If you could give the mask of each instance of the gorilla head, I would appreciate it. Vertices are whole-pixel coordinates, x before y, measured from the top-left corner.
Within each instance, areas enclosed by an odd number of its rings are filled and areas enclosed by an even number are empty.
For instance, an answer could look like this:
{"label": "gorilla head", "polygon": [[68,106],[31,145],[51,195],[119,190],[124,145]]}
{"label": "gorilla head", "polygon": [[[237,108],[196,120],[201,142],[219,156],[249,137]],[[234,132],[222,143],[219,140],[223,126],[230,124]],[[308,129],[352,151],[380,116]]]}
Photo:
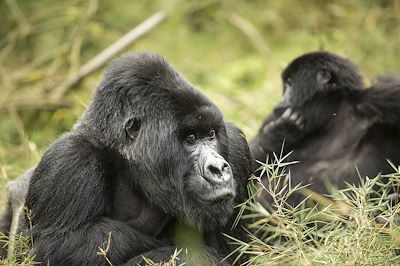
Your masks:
{"label": "gorilla head", "polygon": [[290,63],[282,73],[282,80],[284,87],[283,92],[283,96],[280,103],[281,107],[293,107],[302,106],[305,102],[313,97],[315,93],[325,90],[339,89],[341,90],[352,89],[360,89],[365,88],[358,70],[357,66],[348,60],[332,53],[326,52],[312,52],[303,55],[297,58]]}

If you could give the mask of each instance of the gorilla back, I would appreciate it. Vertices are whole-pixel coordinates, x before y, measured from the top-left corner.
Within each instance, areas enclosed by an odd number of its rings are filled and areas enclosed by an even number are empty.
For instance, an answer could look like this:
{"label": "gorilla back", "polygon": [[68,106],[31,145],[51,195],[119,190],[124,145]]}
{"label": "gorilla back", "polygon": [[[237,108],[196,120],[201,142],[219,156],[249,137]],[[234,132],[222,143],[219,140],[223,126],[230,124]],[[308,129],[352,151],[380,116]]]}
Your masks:
{"label": "gorilla back", "polygon": [[[142,263],[142,255],[156,261],[168,260],[176,248],[174,237],[174,225],[177,220],[202,233],[204,237],[209,263],[214,263],[231,251],[221,232],[228,232],[235,215],[234,206],[245,199],[247,179],[251,170],[251,160],[247,144],[241,131],[225,121],[218,108],[181,76],[160,56],[147,53],[127,54],[112,65],[98,88],[90,105],[75,127],[56,141],[45,153],[33,174],[27,196],[26,205],[32,212],[32,233],[34,244],[32,251],[36,256],[35,260],[53,265],[92,265],[105,264],[105,259],[95,253],[111,234],[110,247],[106,255],[114,265]],[[236,235],[243,235],[239,230],[235,230]]]}
{"label": "gorilla back", "polygon": [[[380,173],[388,173],[393,171],[386,160],[390,160],[396,165],[400,164],[400,83],[394,80],[382,82],[378,82],[369,89],[365,89],[356,66],[348,60],[328,52],[313,52],[301,56],[289,64],[282,74],[282,79],[284,87],[282,100],[276,107],[273,112],[264,122],[257,135],[251,142],[251,151],[255,159],[264,162],[268,156],[272,157],[273,152],[279,154],[284,141],[284,154],[294,151],[287,160],[300,162],[289,166],[293,186],[299,184],[311,184],[310,188],[320,193],[326,193],[325,181],[332,183],[340,188],[344,187],[346,182],[356,184],[360,181],[357,169],[362,177],[374,177]],[[297,203],[303,198],[298,195],[297,199],[292,200]]]}

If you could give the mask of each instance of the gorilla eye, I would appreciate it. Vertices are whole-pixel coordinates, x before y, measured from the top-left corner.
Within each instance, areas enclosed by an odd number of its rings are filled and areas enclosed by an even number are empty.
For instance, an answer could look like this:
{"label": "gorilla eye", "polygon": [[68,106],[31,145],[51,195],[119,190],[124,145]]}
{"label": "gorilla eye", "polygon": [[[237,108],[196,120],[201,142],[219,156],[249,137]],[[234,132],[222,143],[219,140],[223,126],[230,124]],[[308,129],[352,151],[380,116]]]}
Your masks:
{"label": "gorilla eye", "polygon": [[328,70],[324,69],[320,70],[317,74],[317,78],[318,82],[323,83],[321,84],[326,84],[331,81],[332,75],[331,77],[331,73]]}
{"label": "gorilla eye", "polygon": [[209,136],[212,140],[215,136],[215,131],[213,128],[211,131],[210,129]]}
{"label": "gorilla eye", "polygon": [[186,137],[187,142],[190,142],[188,143],[193,144],[195,142],[196,138],[197,137],[193,134],[191,134]]}

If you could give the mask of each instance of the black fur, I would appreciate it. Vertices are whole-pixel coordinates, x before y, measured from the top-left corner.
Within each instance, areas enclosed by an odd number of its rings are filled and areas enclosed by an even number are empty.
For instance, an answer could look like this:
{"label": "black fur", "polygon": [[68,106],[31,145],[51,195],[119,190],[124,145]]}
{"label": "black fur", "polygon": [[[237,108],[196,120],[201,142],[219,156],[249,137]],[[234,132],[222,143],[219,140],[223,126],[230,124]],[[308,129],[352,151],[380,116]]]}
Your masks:
{"label": "black fur", "polygon": [[[385,159],[391,160],[397,166],[400,162],[400,83],[394,79],[379,81],[370,88],[365,89],[356,66],[348,60],[327,52],[314,52],[298,57],[284,71],[282,77],[284,88],[282,100],[263,123],[256,137],[251,141],[250,146],[253,157],[265,163],[267,156],[272,157],[273,152],[279,155],[284,141],[283,154],[293,151],[287,160],[300,162],[288,167],[291,173],[293,186],[299,183],[312,185],[309,188],[320,193],[326,193],[326,182],[333,184],[340,188],[345,187],[345,182],[358,184],[360,180],[356,168],[360,171],[361,177],[374,177],[380,173],[387,173],[393,171]],[[298,195],[292,199],[297,204],[302,197]],[[254,168],[259,168],[258,163]]]}
{"label": "black fur", "polygon": [[219,109],[182,77],[161,56],[145,53],[126,55],[111,66],[87,110],[73,129],[55,141],[43,156],[32,177],[26,201],[27,207],[33,212],[32,233],[34,244],[32,252],[36,255],[35,260],[53,265],[94,265],[105,264],[105,259],[95,253],[102,247],[111,231],[111,243],[107,256],[114,265],[142,263],[142,254],[156,261],[168,260],[175,249],[174,228],[177,221],[202,234],[209,256],[214,263],[231,252],[223,232],[241,237],[244,233],[238,228],[230,233],[230,227],[235,217],[234,206],[245,200],[247,179],[251,172],[251,160],[247,144],[241,131],[231,124],[225,122]]}

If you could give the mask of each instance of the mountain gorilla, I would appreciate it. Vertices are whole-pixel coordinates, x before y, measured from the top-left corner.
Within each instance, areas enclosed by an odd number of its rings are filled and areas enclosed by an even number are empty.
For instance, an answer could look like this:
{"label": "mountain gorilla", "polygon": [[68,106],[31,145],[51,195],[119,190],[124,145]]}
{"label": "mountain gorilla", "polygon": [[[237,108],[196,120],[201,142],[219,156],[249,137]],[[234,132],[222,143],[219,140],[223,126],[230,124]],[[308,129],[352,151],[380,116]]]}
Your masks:
{"label": "mountain gorilla", "polygon": [[[345,187],[345,182],[356,183],[360,181],[357,168],[362,176],[374,177],[380,173],[387,173],[393,171],[387,162],[387,158],[396,165],[400,164],[400,83],[392,78],[388,81],[379,81],[369,89],[365,89],[356,66],[348,60],[327,52],[311,52],[296,59],[283,71],[282,78],[284,86],[282,99],[272,112],[263,123],[257,135],[250,143],[250,149],[254,158],[262,162],[266,161],[267,155],[271,158],[273,153],[279,154],[283,150],[284,155],[293,150],[287,161],[299,161],[299,163],[288,166],[291,173],[292,185],[303,184],[311,184],[310,189],[322,193],[326,193],[326,182],[333,184],[340,188]],[[298,204],[302,198],[301,195],[294,195],[291,201]]]}
{"label": "mountain gorilla", "polygon": [[235,218],[234,206],[245,200],[247,179],[251,173],[251,159],[247,144],[241,131],[233,125],[225,121],[219,109],[179,74],[160,56],[148,53],[128,54],[112,65],[96,92],[90,105],[74,128],[54,142],[43,156],[32,176],[25,204],[31,211],[32,234],[34,241],[32,253],[36,255],[35,260],[52,265],[94,265],[105,264],[105,259],[96,252],[111,236],[107,257],[114,265],[135,265],[143,263],[142,255],[156,262],[169,260],[177,246],[174,237],[174,226],[176,222],[183,223],[192,230],[202,234],[208,255],[195,263],[215,264],[232,251],[222,233],[234,234],[238,238],[245,235],[239,226],[233,232],[229,231]]}

